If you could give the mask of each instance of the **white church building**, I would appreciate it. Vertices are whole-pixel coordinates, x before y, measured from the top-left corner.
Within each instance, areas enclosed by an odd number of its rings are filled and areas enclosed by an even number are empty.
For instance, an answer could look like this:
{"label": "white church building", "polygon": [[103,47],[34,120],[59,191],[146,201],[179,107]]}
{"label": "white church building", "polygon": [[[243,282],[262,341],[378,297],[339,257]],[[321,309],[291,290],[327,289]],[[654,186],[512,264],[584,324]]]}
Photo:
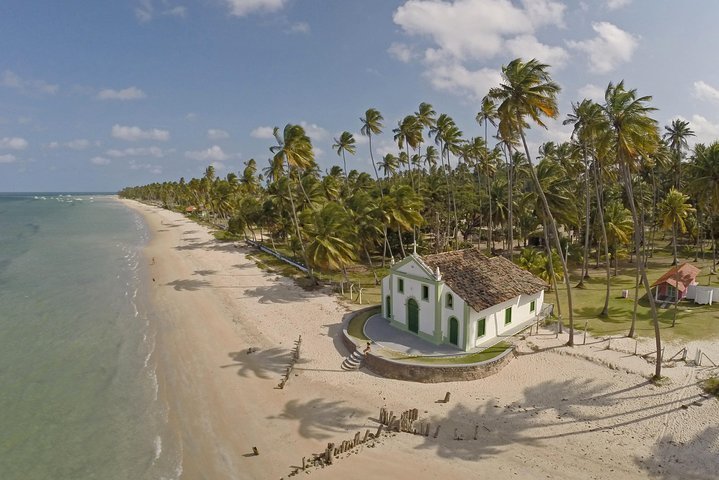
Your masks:
{"label": "white church building", "polygon": [[542,280],[502,257],[487,257],[474,248],[425,256],[413,254],[392,266],[389,275],[382,279],[382,314],[394,327],[414,334],[436,345],[451,344],[464,351],[469,351],[480,346],[489,346],[507,336],[525,328],[535,321],[543,306],[544,292],[548,285]]}

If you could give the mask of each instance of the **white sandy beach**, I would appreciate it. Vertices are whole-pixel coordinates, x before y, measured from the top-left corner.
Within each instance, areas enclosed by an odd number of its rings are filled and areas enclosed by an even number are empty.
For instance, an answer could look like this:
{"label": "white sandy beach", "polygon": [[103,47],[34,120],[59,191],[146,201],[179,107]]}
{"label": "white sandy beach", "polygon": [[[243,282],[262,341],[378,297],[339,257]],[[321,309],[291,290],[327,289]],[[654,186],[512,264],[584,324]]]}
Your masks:
{"label": "white sandy beach", "polygon": [[[308,471],[313,479],[398,478],[428,479],[493,478],[611,479],[656,478],[711,479],[719,466],[719,400],[701,398],[698,380],[719,369],[677,366],[663,370],[671,381],[660,388],[645,381],[655,367],[636,355],[603,349],[607,343],[589,338],[586,347],[556,348],[567,339],[548,334],[528,338],[540,351],[534,353],[526,341],[520,347],[520,355],[497,375],[470,383],[420,384],[383,379],[366,371],[346,372],[339,368],[347,352],[339,339],[342,318],[349,310],[335,298],[320,292],[306,292],[288,280],[259,269],[248,256],[252,251],[215,241],[207,230],[179,214],[130,201],[122,201],[145,216],[152,236],[146,251],[158,335],[156,352],[161,393],[168,402],[171,422],[182,441],[183,479],[286,479],[304,457],[323,451],[329,442],[339,443],[368,428],[376,429],[378,411],[383,406],[396,412],[418,407],[421,417],[442,426],[438,439],[402,434],[383,437],[375,447],[365,444],[328,467]],[[301,360],[284,390],[276,389],[296,339],[302,335]],[[716,360],[719,356],[718,342],[705,342],[700,346]],[[617,340],[611,347],[633,352],[634,340]],[[452,395],[449,404],[436,403],[448,390]],[[640,352],[649,352],[653,339],[639,345]],[[252,446],[259,448],[260,456],[252,456]],[[258,352],[247,354],[248,347],[258,347]],[[476,424],[479,428],[478,440],[473,439]],[[680,346],[667,346],[670,355]],[[455,431],[465,440],[454,440]]]}

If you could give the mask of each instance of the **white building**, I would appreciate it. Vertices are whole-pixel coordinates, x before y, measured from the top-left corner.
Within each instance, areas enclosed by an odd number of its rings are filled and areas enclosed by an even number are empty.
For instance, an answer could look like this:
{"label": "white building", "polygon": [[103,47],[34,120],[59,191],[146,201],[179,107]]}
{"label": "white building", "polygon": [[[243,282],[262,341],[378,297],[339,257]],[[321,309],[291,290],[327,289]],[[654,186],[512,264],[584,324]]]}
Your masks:
{"label": "white building", "polygon": [[425,256],[411,255],[391,267],[390,274],[382,279],[382,314],[395,327],[414,334],[434,344],[452,344],[467,352],[479,346],[489,346],[531,324],[542,309],[545,290],[548,286],[545,282],[502,257],[488,258],[474,248]]}

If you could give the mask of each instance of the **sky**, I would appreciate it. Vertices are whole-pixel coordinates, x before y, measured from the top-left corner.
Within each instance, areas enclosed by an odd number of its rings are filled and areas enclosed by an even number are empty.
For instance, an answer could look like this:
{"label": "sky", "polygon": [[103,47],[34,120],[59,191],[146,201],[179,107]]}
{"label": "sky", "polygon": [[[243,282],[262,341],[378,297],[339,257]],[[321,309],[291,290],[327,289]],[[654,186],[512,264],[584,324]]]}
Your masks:
{"label": "sky", "polygon": [[574,103],[588,97],[600,101],[608,83],[624,80],[627,87],[653,97],[654,117],[662,127],[678,117],[689,121],[698,141],[708,143],[719,139],[719,62],[714,61],[719,43],[717,0],[451,0],[112,0],[2,0],[0,12],[0,191],[116,191],[127,186],[200,177],[211,163],[219,176],[242,170],[247,159],[254,158],[262,169],[268,164],[273,129],[290,123],[303,125],[312,140],[317,161],[323,171],[342,162],[331,146],[343,130],[355,134],[358,152],[347,159],[349,168],[372,171],[367,141],[360,133],[360,118],[368,108],[377,108],[384,117],[384,133],[372,139],[375,157],[397,150],[391,134],[398,121],[426,102],[454,118],[466,138],[484,134],[475,120],[481,98],[500,81],[501,67],[517,57],[537,59],[550,65],[549,74],[563,88],[559,96],[560,117],[545,130],[533,127],[530,138],[534,148],[546,141],[568,141],[572,128],[561,124]]}

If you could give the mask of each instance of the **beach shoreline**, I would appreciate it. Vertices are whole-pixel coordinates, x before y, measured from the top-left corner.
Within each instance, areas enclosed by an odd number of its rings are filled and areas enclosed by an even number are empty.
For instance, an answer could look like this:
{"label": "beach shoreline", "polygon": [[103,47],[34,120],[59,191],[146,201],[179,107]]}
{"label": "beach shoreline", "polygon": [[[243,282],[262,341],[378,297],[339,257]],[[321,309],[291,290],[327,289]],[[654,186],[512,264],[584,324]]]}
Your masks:
{"label": "beach shoreline", "polygon": [[[566,352],[550,336],[531,338],[540,351],[525,350],[497,375],[471,382],[420,384],[384,379],[367,372],[344,372],[339,367],[347,353],[339,338],[347,307],[327,293],[301,290],[293,281],[259,269],[244,248],[216,241],[206,228],[177,213],[128,200],[119,200],[143,216],[151,237],[144,251],[153,317],[157,331],[155,352],[161,395],[167,400],[169,421],[182,451],[182,479],[286,478],[305,456],[323,451],[329,442],[348,440],[358,431],[376,429],[378,408],[384,407],[397,412],[412,408],[443,430],[437,439],[403,434],[383,438],[374,449],[363,445],[330,467],[311,471],[314,478],[468,478],[480,471],[492,478],[673,478],[674,474],[694,475],[686,478],[711,478],[719,446],[717,423],[719,404],[714,398],[685,409],[680,407],[700,398],[696,372],[684,367],[666,368],[672,384],[660,388],[645,381],[654,368],[646,361],[610,351],[604,363],[587,359],[601,354],[587,347]],[[302,357],[285,389],[276,389],[296,339],[302,335]],[[448,391],[452,392],[451,404],[436,403]],[[476,441],[471,437],[477,426],[482,433]],[[609,368],[615,363],[626,368]]]}

